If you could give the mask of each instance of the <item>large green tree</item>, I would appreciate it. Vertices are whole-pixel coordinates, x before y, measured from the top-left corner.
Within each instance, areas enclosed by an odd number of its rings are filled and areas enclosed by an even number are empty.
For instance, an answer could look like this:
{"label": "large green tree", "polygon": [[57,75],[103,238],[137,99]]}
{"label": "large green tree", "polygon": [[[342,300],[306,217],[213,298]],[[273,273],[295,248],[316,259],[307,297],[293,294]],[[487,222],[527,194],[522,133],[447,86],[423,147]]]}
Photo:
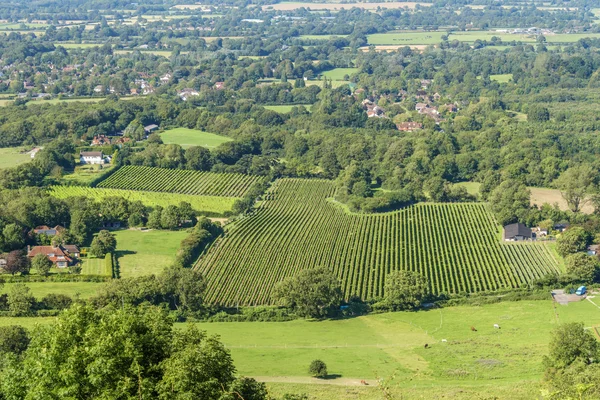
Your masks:
{"label": "large green tree", "polygon": [[288,278],[276,286],[274,293],[274,298],[282,305],[291,309],[299,315],[303,317],[322,318],[334,314],[341,304],[342,298],[342,292],[340,283],[337,277],[331,272],[324,268],[316,268],[302,271],[295,276]]}
{"label": "large green tree", "polygon": [[493,190],[489,196],[489,200],[490,206],[500,224],[504,225],[516,222],[522,222],[526,220],[530,207],[530,193],[524,184],[514,180],[508,180],[501,183],[497,188]]}
{"label": "large green tree", "polygon": [[555,184],[559,189],[562,195],[572,212],[579,212],[583,206],[587,204],[591,199],[590,195],[596,191],[597,172],[589,165],[583,165],[570,168],[563,172],[555,182]]}
{"label": "large green tree", "polygon": [[421,306],[423,301],[429,295],[429,282],[427,278],[422,275],[412,271],[404,270],[395,271],[387,275],[385,280],[383,304],[388,308],[395,311],[402,310],[408,310],[417,308]]}

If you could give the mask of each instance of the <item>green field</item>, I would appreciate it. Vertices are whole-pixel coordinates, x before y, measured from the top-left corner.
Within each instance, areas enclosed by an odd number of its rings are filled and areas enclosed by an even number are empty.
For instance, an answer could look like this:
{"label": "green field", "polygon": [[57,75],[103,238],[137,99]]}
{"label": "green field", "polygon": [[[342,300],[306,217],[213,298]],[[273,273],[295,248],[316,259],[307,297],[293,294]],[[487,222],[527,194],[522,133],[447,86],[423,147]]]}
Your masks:
{"label": "green field", "polygon": [[81,260],[81,265],[82,269],[81,274],[84,275],[99,275],[112,276],[112,271],[108,271],[106,267],[106,262],[104,258],[93,258],[85,258]]}
{"label": "green field", "polygon": [[30,154],[24,151],[31,150],[21,147],[16,147],[12,148],[0,148],[0,169],[12,167],[22,164],[31,160]]}
{"label": "green field", "polygon": [[372,34],[367,36],[368,42],[371,45],[423,45],[438,44],[442,41],[441,36],[447,34],[444,32],[439,32],[404,32],[394,33]]}
{"label": "green field", "polygon": [[346,297],[357,295],[364,299],[372,299],[382,295],[386,275],[393,270],[406,269],[417,271],[429,278],[431,289],[434,293],[474,292],[516,287],[547,274],[559,272],[559,263],[544,243],[500,243],[499,228],[492,215],[483,203],[430,203],[420,204],[394,212],[370,215],[349,213],[330,199],[335,191],[334,183],[325,180],[281,179],[273,184],[256,212],[249,217],[228,226],[226,235],[218,239],[208,253],[200,259],[197,267],[205,274],[208,284],[207,301],[225,305],[243,304],[248,305],[272,303],[270,296],[274,284],[302,270],[320,266],[328,268],[339,277]]}
{"label": "green field", "polygon": [[208,148],[217,148],[220,144],[231,141],[234,139],[212,133],[206,132],[200,130],[184,128],[174,128],[161,133],[160,136],[164,143],[169,144],[176,144],[180,145],[184,148],[195,146],[200,146]]}
{"label": "green field", "polygon": [[66,173],[61,179],[61,183],[68,185],[74,183],[82,185],[88,185],[101,174],[107,173],[115,166],[111,165],[80,165],[76,166],[74,171],[70,173]]}
{"label": "green field", "polygon": [[[98,290],[105,282],[32,282],[24,284],[30,288],[32,295],[38,300],[49,294],[64,294],[73,298],[77,297],[84,298],[89,298],[96,294]],[[13,283],[5,283],[0,292],[1,293],[8,293]]]}
{"label": "green field", "polygon": [[204,196],[173,193],[167,193],[133,190],[111,189],[74,186],[53,186],[49,188],[49,193],[56,198],[64,199],[72,197],[85,197],[92,198],[99,201],[107,197],[122,197],[132,201],[140,201],[148,207],[153,207],[157,206],[166,207],[170,205],[178,205],[182,202],[190,203],[193,209],[199,212],[203,212],[221,215],[231,211],[236,198],[230,197]]}
{"label": "green field", "polygon": [[[234,173],[217,173],[194,171],[135,166],[125,166],[98,184],[98,188],[108,188],[155,192],[178,193],[188,195],[207,196],[242,197],[253,183],[259,181],[261,177]],[[223,202],[228,203],[224,198]]]}
{"label": "green field", "polygon": [[119,273],[121,278],[125,278],[159,273],[174,262],[176,253],[180,246],[181,241],[189,234],[185,231],[139,230],[122,230],[114,232],[117,242],[117,248],[116,253],[119,265]]}
{"label": "green field", "polygon": [[57,46],[61,46],[65,48],[66,49],[84,49],[103,46],[103,43],[75,43],[59,42],[55,42],[54,45]]}
{"label": "green field", "polygon": [[506,83],[513,79],[512,74],[497,74],[495,75],[490,75],[490,79],[493,81],[495,81],[501,83]]}
{"label": "green field", "polygon": [[161,56],[168,58],[172,55],[172,51],[156,50],[143,50],[136,49],[132,50],[115,50],[114,53],[117,54],[130,54],[137,50],[138,50],[143,54],[150,54],[154,55]]}
{"label": "green field", "polygon": [[311,104],[303,104],[301,105],[268,105],[264,106],[264,108],[270,110],[275,111],[279,113],[288,113],[292,111],[293,107],[297,107],[301,106],[305,107],[309,112],[311,110],[312,106]]}
{"label": "green field", "polygon": [[[357,399],[381,399],[381,390],[375,387],[377,377],[388,379],[394,372],[396,376],[391,385],[397,395],[392,398],[479,399],[489,398],[516,399],[534,399],[539,397],[539,382],[543,374],[542,356],[546,353],[551,331],[560,322],[583,322],[587,327],[600,325],[600,309],[587,301],[559,307],[557,320],[552,301],[536,301],[506,302],[491,305],[450,307],[428,311],[388,313],[341,320],[317,322],[310,321],[233,323],[199,323],[201,329],[220,336],[222,341],[229,347],[240,374],[259,377],[273,384],[275,391],[306,392],[314,399],[350,398]],[[300,384],[309,381],[307,366],[316,357],[327,363],[329,373],[339,377],[329,380],[332,385]],[[361,378],[369,381],[369,388],[359,385]],[[499,324],[502,329],[494,329],[493,324]],[[472,325],[478,332],[470,331]]]}
{"label": "green field", "polygon": [[335,68],[335,69],[328,71],[323,72],[322,75],[326,77],[335,81],[340,81],[344,80],[344,76],[347,75],[351,76],[352,75],[358,72],[360,70],[357,68]]}
{"label": "green field", "polygon": [[329,40],[335,38],[344,38],[348,36],[349,35],[300,35],[299,37],[300,39],[313,40]]}

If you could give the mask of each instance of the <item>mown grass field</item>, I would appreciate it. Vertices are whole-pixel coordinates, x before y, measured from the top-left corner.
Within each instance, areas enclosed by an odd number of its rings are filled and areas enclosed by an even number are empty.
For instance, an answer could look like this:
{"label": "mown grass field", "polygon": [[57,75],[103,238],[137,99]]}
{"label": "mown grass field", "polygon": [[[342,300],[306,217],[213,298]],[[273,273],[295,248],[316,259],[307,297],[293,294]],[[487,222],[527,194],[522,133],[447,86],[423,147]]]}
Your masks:
{"label": "mown grass field", "polygon": [[236,198],[230,197],[205,196],[171,193],[104,188],[94,188],[74,186],[53,186],[48,189],[50,194],[56,198],[63,199],[82,196],[94,199],[100,201],[107,197],[122,197],[132,201],[140,201],[148,207],[153,207],[160,206],[164,208],[170,205],[178,205],[182,202],[190,203],[193,209],[199,212],[203,212],[221,215],[231,211]]}
{"label": "mown grass field", "polygon": [[84,258],[81,262],[82,271],[81,272],[82,275],[97,275],[112,276],[112,271],[108,271],[106,267],[106,263],[104,258],[95,258],[89,257],[91,258]]}
{"label": "mown grass field", "polygon": [[374,45],[423,45],[438,44],[442,41],[441,36],[447,33],[443,32],[393,32],[395,33],[372,34],[367,36],[368,43]]}
{"label": "mown grass field", "polygon": [[31,157],[29,153],[23,152],[29,149],[22,147],[14,147],[12,148],[0,148],[0,169],[14,167],[21,164],[31,161]]}
{"label": "mown grass field", "polygon": [[512,74],[497,74],[495,75],[490,75],[490,79],[493,81],[495,81],[501,83],[506,83],[512,80]]}
{"label": "mown grass field", "polygon": [[185,231],[139,230],[122,230],[114,232],[117,242],[117,248],[116,253],[118,260],[120,277],[123,278],[154,274],[158,274],[165,268],[169,266],[174,262],[176,253],[180,246],[181,241],[189,234]]}
{"label": "mown grass field", "polygon": [[[49,294],[64,294],[74,298],[78,297],[83,298],[93,297],[104,282],[30,282],[24,284],[31,289],[31,294],[38,300]],[[14,284],[12,283],[5,283],[0,292],[1,293],[9,293],[10,289]],[[1,321],[4,318],[0,318]]]}
{"label": "mown grass field", "polygon": [[346,75],[350,76],[358,72],[360,70],[357,68],[335,68],[335,69],[328,71],[323,72],[322,75],[330,79],[337,81],[342,81],[344,80],[344,76]]}
{"label": "mown grass field", "polygon": [[[381,392],[373,380],[396,376],[389,384],[398,398],[452,398],[469,399],[482,398],[531,399],[539,396],[539,382],[543,374],[542,357],[546,353],[552,329],[563,322],[583,322],[588,327],[600,325],[600,309],[588,301],[559,306],[557,319],[551,300],[537,301],[506,302],[481,306],[460,306],[428,311],[388,313],[342,320],[315,322],[311,321],[232,323],[200,323],[200,328],[216,335],[230,348],[239,373],[244,375],[262,377],[276,393],[290,392],[311,394],[311,399],[351,398],[356,399],[381,399]],[[329,374],[338,376],[327,381],[332,385],[311,384],[307,370],[310,361],[316,358],[322,359],[327,365]],[[361,378],[374,384],[367,387],[359,385]],[[499,324],[502,329],[494,329],[493,324]],[[470,331],[472,325],[478,332]]]}
{"label": "mown grass field", "polygon": [[268,105],[263,108],[278,112],[279,113],[287,113],[291,112],[292,108],[301,106],[305,107],[309,112],[312,107],[312,104],[305,104],[301,105]]}
{"label": "mown grass field", "polygon": [[335,190],[332,181],[299,179],[279,179],[268,191],[256,212],[249,217],[228,226],[227,234],[217,240],[213,246],[199,261],[197,267],[205,274],[208,284],[207,301],[223,305],[255,305],[272,303],[271,292],[277,283],[301,270],[322,266],[334,272],[340,280],[346,298],[356,295],[363,299],[372,299],[382,296],[387,274],[398,269],[417,271],[429,279],[432,292],[437,293],[475,292],[517,287],[534,279],[560,271],[559,264],[554,255],[543,243],[503,244],[498,237],[499,227],[484,203],[441,204],[423,203],[394,212],[375,214],[353,214],[331,199]]}
{"label": "mown grass field", "polygon": [[200,146],[208,148],[217,148],[220,144],[231,141],[233,140],[230,138],[212,133],[194,129],[182,128],[174,128],[161,133],[160,136],[164,143],[169,144],[176,144],[180,145],[184,148],[195,146]]}

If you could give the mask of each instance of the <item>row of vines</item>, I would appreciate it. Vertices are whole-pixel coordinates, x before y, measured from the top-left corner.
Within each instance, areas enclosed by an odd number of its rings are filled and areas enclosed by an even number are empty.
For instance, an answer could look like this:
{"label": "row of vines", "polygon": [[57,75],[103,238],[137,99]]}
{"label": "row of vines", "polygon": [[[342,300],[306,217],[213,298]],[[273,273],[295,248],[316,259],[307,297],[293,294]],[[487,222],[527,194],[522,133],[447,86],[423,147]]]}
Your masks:
{"label": "row of vines", "polygon": [[217,173],[138,166],[124,166],[96,186],[100,188],[105,188],[161,192],[211,196],[232,197],[243,197],[250,186],[261,178],[256,176],[232,173]]}
{"label": "row of vines", "polygon": [[320,180],[283,179],[276,181],[255,213],[233,225],[198,262],[197,267],[207,276],[208,284],[207,301],[224,305],[254,305],[271,303],[270,295],[275,284],[303,269],[324,266],[335,272],[340,279],[346,296],[357,295],[364,299],[374,298],[382,295],[386,275],[394,270],[405,269],[416,271],[428,277],[433,291],[450,293],[473,292],[518,286],[533,279],[558,271],[557,263],[544,243],[500,243],[497,225],[483,203],[444,204],[420,204],[397,212],[375,215],[350,214],[328,199],[332,197],[335,188],[330,181]]}

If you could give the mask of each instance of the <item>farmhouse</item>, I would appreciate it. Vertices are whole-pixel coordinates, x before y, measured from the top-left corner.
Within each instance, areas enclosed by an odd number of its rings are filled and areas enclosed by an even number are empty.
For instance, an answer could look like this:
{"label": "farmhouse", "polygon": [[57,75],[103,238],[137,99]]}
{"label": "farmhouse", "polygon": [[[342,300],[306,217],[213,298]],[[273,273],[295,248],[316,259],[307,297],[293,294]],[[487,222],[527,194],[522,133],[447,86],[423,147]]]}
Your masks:
{"label": "farmhouse", "polygon": [[91,152],[80,152],[80,163],[83,164],[105,164],[106,161],[102,152],[100,151],[95,151]]}
{"label": "farmhouse", "polygon": [[68,245],[64,246],[35,246],[31,248],[28,245],[28,257],[32,258],[39,254],[44,254],[57,268],[65,268],[74,264],[76,258],[78,258],[80,254],[79,248],[74,245]]}
{"label": "farmhouse", "polygon": [[517,241],[530,240],[532,237],[532,232],[530,228],[521,223],[515,223],[508,225],[504,226],[504,232],[503,237],[505,241]]}
{"label": "farmhouse", "polygon": [[186,101],[191,97],[200,95],[199,94],[199,92],[195,90],[190,88],[186,88],[179,92],[178,93],[179,97],[184,101]]}
{"label": "farmhouse", "polygon": [[600,245],[596,244],[594,244],[587,247],[587,254],[591,256],[598,255],[600,254]]}
{"label": "farmhouse", "polygon": [[103,135],[97,135],[96,137],[95,135],[92,141],[91,146],[99,146],[110,145],[110,140],[107,136]]}

